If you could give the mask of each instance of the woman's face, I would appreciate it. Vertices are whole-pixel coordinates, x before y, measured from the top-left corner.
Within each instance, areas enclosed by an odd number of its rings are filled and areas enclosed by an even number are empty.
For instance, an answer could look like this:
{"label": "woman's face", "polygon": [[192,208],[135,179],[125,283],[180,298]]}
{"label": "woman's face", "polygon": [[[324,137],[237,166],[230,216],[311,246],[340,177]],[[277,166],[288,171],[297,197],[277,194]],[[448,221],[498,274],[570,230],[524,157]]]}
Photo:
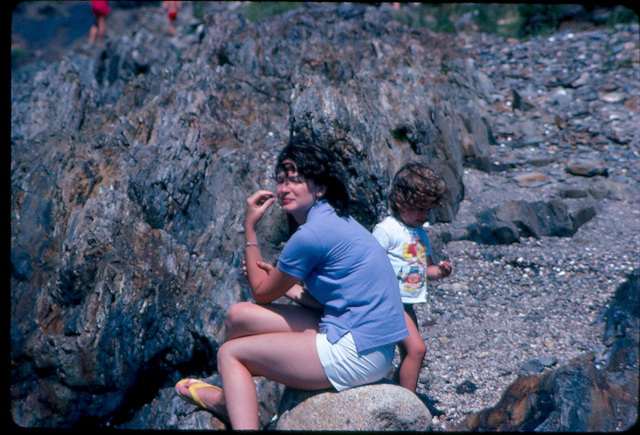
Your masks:
{"label": "woman's face", "polygon": [[307,213],[319,199],[320,200],[326,189],[320,186],[316,186],[311,180],[307,180],[304,176],[298,174],[297,168],[294,162],[290,160],[284,160],[282,164],[283,169],[276,175],[276,197],[283,210],[291,214],[300,225],[306,222]]}

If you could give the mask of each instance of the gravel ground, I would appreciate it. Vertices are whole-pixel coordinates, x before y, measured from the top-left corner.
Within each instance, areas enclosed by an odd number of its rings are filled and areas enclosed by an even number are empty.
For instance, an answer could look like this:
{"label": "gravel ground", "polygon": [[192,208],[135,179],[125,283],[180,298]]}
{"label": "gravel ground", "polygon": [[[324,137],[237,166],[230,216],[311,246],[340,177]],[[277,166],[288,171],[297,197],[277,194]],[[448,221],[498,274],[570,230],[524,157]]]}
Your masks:
{"label": "gravel ground", "polygon": [[[495,405],[506,387],[525,371],[522,366],[535,359],[553,369],[586,352],[594,352],[596,365],[602,367],[605,349],[603,341],[604,324],[598,318],[618,286],[633,269],[640,266],[640,209],[636,194],[621,194],[618,199],[597,199],[597,215],[585,224],[571,237],[521,238],[519,243],[508,245],[484,245],[466,240],[451,241],[443,246],[441,255],[453,263],[453,274],[444,280],[430,283],[430,302],[417,310],[422,333],[428,348],[417,391],[427,396],[435,412],[433,429],[439,431],[459,422],[467,415]],[[502,67],[514,58],[519,59],[517,68],[526,68],[526,62],[535,62],[535,56],[526,53],[584,49],[593,51],[595,45],[618,41],[628,49],[638,51],[636,26],[611,32],[564,33],[527,42],[506,41],[487,36],[462,38],[477,64],[492,80],[496,99],[493,109],[502,105],[503,110],[493,112],[497,125],[517,125],[528,117],[539,123],[557,113],[567,120],[567,125],[547,126],[542,138],[533,145],[515,146],[498,126],[494,133],[500,142],[493,149],[496,160],[520,162],[518,166],[506,171],[487,173],[472,169],[465,169],[465,199],[457,216],[459,220],[470,220],[479,209],[511,199],[535,200],[556,197],[559,189],[576,182],[588,187],[607,181],[631,192],[638,192],[638,110],[625,111],[610,105],[603,99],[585,99],[582,118],[571,117],[571,109],[542,96],[536,100],[537,119],[529,113],[503,109],[516,86],[519,92],[539,88],[558,95],[557,83],[551,86],[550,72],[540,69],[538,74],[518,74],[518,84],[514,85],[512,69]],[[593,82],[586,85],[597,91],[606,81],[617,82],[609,91],[638,89],[638,54],[629,68],[599,68],[597,73],[588,74]],[[567,175],[564,170],[567,161],[577,157],[584,157],[606,163],[610,177],[583,178]],[[534,170],[545,174],[547,179],[536,183],[520,183],[514,180],[518,174]],[[575,58],[581,58],[579,50],[575,57],[555,58],[554,70],[571,70]],[[616,130],[619,135],[631,139],[614,141],[598,137],[599,128]],[[589,131],[593,141],[571,142],[567,133]],[[580,104],[577,91],[567,105]],[[442,224],[435,224],[429,233],[438,232]]]}
{"label": "gravel ground", "polygon": [[[504,390],[520,373],[522,365],[534,359],[550,358],[559,366],[588,351],[596,352],[596,365],[602,361],[604,351],[602,322],[598,322],[598,317],[617,287],[631,270],[639,265],[640,219],[637,204],[608,202],[594,219],[586,224],[571,238],[544,237],[538,240],[532,238],[522,239],[520,243],[506,246],[481,245],[468,241],[449,242],[443,252],[454,264],[454,273],[446,279],[431,285],[430,304],[419,311],[418,317],[428,350],[421,375],[418,393],[425,393],[443,415],[434,417],[434,430],[442,429],[447,425],[458,422],[468,414],[496,404]],[[475,391],[461,394],[457,390],[467,381],[475,385]]]}

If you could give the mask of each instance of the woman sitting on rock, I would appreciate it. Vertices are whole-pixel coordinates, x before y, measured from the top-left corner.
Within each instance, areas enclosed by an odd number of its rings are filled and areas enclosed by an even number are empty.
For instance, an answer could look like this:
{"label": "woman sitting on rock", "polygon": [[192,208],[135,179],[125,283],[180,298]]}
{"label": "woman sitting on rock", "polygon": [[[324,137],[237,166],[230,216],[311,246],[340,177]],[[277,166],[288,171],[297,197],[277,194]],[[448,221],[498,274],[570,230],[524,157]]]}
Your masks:
{"label": "woman sitting on rock", "polygon": [[[375,238],[348,214],[349,201],[343,174],[336,158],[330,150],[293,139],[280,153],[276,166],[276,193],[260,189],[247,199],[245,223],[245,251],[246,275],[256,303],[242,302],[231,307],[226,319],[227,341],[220,347],[217,357],[218,369],[222,379],[222,389],[194,379],[184,379],[175,386],[181,397],[229,420],[233,429],[258,429],[258,399],[252,376],[262,376],[297,389],[315,390],[333,387],[338,391],[378,381],[389,372],[396,343],[407,337],[408,332],[395,276],[385,252]],[[284,247],[276,267],[263,263],[257,240],[256,225],[276,198],[283,209],[293,217],[299,226]],[[297,302],[302,292],[299,282],[304,281],[309,292],[322,309],[318,311],[299,305],[270,304],[284,294]]]}

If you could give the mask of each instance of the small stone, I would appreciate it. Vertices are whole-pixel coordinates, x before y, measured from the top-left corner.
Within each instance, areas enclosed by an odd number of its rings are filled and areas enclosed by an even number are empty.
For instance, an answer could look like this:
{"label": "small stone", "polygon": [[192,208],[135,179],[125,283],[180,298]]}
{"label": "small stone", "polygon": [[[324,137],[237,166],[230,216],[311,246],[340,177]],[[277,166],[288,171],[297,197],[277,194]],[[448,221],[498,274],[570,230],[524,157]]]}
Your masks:
{"label": "small stone", "polygon": [[557,359],[558,358],[545,356],[546,357],[542,357],[538,358],[538,360],[542,365],[546,367],[550,367],[556,364],[557,363]]}
{"label": "small stone", "polygon": [[586,177],[593,177],[598,175],[606,177],[608,176],[608,168],[602,167],[597,165],[593,163],[577,163],[570,163],[564,170],[568,173],[574,175]]}
{"label": "small stone", "polygon": [[465,286],[463,284],[459,283],[454,283],[452,284],[451,285],[451,290],[458,293],[463,291],[465,288]]}
{"label": "small stone", "polygon": [[563,189],[559,191],[559,196],[563,197],[564,198],[584,198],[588,196],[588,192],[583,189],[571,188],[566,188],[568,189]]}
{"label": "small stone", "polygon": [[590,78],[590,74],[586,72],[583,72],[578,79],[577,79],[571,83],[571,86],[575,88],[582,86],[588,83]]}
{"label": "small stone", "polygon": [[470,394],[475,392],[477,388],[477,387],[473,382],[466,380],[460,384],[456,387],[456,393],[461,394]]}
{"label": "small stone", "polygon": [[543,341],[544,346],[548,348],[551,348],[555,346],[555,342],[553,340],[547,339]]}
{"label": "small stone", "polygon": [[618,92],[611,92],[609,93],[603,93],[599,95],[600,100],[601,100],[608,103],[618,103],[624,100],[626,96],[622,93]]}
{"label": "small stone", "polygon": [[640,99],[637,95],[625,101],[624,105],[623,103],[624,108],[630,111],[634,112],[638,112],[640,109]]}
{"label": "small stone", "polygon": [[541,181],[546,179],[550,177],[546,174],[537,171],[533,171],[527,173],[521,174],[515,177],[516,181],[520,183],[530,182],[537,181]]}
{"label": "small stone", "polygon": [[544,369],[544,365],[537,359],[533,359],[521,365],[520,367],[525,373],[529,374],[533,374],[542,372]]}

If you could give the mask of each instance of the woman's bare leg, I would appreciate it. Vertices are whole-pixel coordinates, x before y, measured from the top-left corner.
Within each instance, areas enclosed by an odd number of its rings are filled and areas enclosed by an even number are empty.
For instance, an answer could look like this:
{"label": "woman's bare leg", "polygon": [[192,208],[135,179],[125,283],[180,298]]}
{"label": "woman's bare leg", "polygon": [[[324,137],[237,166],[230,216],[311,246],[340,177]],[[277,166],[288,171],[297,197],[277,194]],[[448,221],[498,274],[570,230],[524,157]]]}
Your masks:
{"label": "woman's bare leg", "polygon": [[[318,311],[295,305],[280,305],[276,304],[260,305],[249,302],[241,302],[232,306],[227,314],[225,327],[227,341],[243,337],[260,335],[260,340],[268,340],[264,334],[283,332],[287,333],[313,333],[313,352],[315,352],[315,336],[317,332],[321,313]],[[203,403],[216,412],[226,415],[225,396],[222,392],[214,389],[205,388],[198,391],[198,396]],[[246,373],[233,374],[234,379],[241,380],[240,384],[247,388],[241,394],[252,407],[255,402],[255,412],[257,420],[257,399],[251,373],[246,379]],[[189,384],[176,385],[176,390],[183,395],[190,396],[188,389]],[[296,349],[290,345],[286,350]],[[247,409],[253,416],[253,409]],[[220,351],[217,358],[220,358]]]}
{"label": "woman's bare leg", "polygon": [[295,305],[281,305],[275,304],[261,305],[249,302],[241,302],[232,306],[227,313],[225,324],[226,341],[241,337],[259,334],[277,332],[294,332],[317,331],[321,315],[319,311]]}
{"label": "woman's bare leg", "polygon": [[218,353],[218,368],[222,378],[224,396],[224,400],[233,429],[258,429],[258,401],[253,376],[262,376],[295,388],[310,390],[317,390],[331,387],[322,367],[316,349],[316,332],[284,332],[255,335],[230,340],[222,345]]}

